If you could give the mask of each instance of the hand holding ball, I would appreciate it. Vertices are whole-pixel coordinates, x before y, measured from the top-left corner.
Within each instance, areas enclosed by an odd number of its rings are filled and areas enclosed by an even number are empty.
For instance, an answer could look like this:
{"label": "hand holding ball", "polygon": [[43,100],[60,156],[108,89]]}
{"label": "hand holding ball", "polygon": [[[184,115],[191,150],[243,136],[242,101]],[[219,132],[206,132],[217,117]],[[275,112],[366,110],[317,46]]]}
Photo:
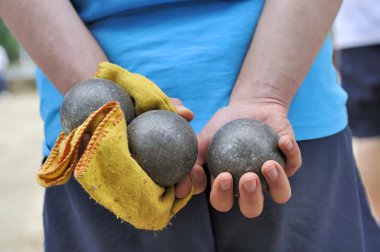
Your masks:
{"label": "hand holding ball", "polygon": [[264,123],[256,120],[248,119],[238,119],[228,123],[219,129],[214,136],[210,144],[208,152],[208,165],[211,175],[215,177],[222,172],[229,172],[233,176],[235,192],[238,192],[240,178],[244,173],[253,172],[259,176],[263,190],[267,190],[268,186],[261,172],[261,168],[264,162],[271,160],[275,160],[283,167],[285,159],[278,146],[279,136],[273,129]]}
{"label": "hand holding ball", "polygon": [[194,165],[197,157],[197,139],[194,132],[185,119],[173,112],[162,110],[153,110],[142,114],[133,120],[128,127],[128,136],[129,146],[132,156],[147,173],[156,183],[162,186],[171,186],[181,181],[190,171]]}
{"label": "hand holding ball", "polygon": [[128,125],[127,129],[129,148],[132,156],[137,162],[156,183],[162,186],[172,186],[179,182],[189,173],[195,162],[197,157],[197,139],[194,132],[185,119],[173,112],[162,110],[156,110],[145,112],[134,119],[135,115],[134,105],[130,96],[119,87],[118,85],[111,81],[103,79],[90,79],[79,83],[72,88],[66,95],[62,104],[61,111],[61,125],[65,134],[68,135],[76,128],[82,124],[91,114],[110,101],[118,101],[123,111]]}
{"label": "hand holding ball", "polygon": [[[171,186],[181,181],[189,173],[197,158],[197,139],[194,132],[186,120],[173,112],[162,110],[155,110],[146,112],[134,119],[135,115],[134,105],[130,96],[112,81],[101,79],[90,79],[79,83],[66,94],[61,109],[61,123],[63,131],[67,136],[73,130],[82,124],[91,114],[110,101],[118,101],[124,113],[128,127],[128,144],[132,156],[153,180],[161,186]],[[262,164],[268,160],[274,160],[283,166],[285,162],[284,158],[278,146],[279,137],[271,127],[259,121],[248,119],[238,119],[224,125],[214,136],[210,144],[208,152],[208,167],[211,174],[215,177],[222,172],[230,172],[234,178],[235,192],[238,191],[239,179],[245,172],[255,172],[259,176],[263,189],[267,189],[267,185],[261,171]]]}

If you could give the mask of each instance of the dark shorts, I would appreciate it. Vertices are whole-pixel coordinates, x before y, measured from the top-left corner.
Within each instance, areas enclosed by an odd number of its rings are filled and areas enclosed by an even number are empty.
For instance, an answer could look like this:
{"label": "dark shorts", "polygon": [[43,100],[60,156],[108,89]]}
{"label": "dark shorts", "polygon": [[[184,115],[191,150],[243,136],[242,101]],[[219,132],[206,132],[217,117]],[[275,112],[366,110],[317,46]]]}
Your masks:
{"label": "dark shorts", "polygon": [[349,96],[347,105],[349,118],[349,124],[355,137],[369,137],[380,136],[380,45],[376,45],[372,46],[368,46],[346,49],[338,51],[338,66],[341,74],[343,87],[347,92]]}
{"label": "dark shorts", "polygon": [[281,205],[274,203],[269,197],[265,197],[265,203],[263,213],[257,218],[250,220],[243,217],[236,205],[229,213],[220,213],[212,210],[212,220],[217,251],[224,252],[232,251],[237,252],[253,251],[266,252],[312,252],[316,251],[325,252],[335,251],[340,252],[373,252],[380,251],[380,230],[370,213],[368,205],[353,158],[351,148],[351,132],[347,129],[337,134],[323,139],[299,142],[303,160],[303,164],[299,171],[290,179],[292,190],[292,197],[288,203]]}
{"label": "dark shorts", "polygon": [[89,198],[78,183],[74,180],[63,186],[54,187],[46,190],[44,214],[45,240],[46,251],[141,251],[195,252],[202,251],[208,252],[219,251],[237,252],[242,251],[265,251],[298,252],[321,251],[370,252],[380,251],[380,230],[371,216],[352,156],[350,131],[347,129],[333,136],[317,140],[303,141],[299,143],[303,157],[303,167],[291,179],[293,198],[286,205],[277,205],[266,196],[265,207],[261,216],[252,220],[243,218],[237,206],[227,213],[210,211],[205,194],[193,197],[189,204],[172,220],[172,225],[160,232],[142,231],[136,230],[127,223],[123,223],[109,212]]}

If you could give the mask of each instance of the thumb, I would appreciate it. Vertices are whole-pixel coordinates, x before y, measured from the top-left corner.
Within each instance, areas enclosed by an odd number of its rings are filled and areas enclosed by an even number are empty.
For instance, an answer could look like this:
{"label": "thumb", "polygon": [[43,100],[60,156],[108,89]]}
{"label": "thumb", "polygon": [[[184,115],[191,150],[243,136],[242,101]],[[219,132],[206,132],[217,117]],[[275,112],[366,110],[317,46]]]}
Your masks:
{"label": "thumb", "polygon": [[182,117],[188,121],[191,121],[194,117],[194,115],[192,111],[183,105],[182,101],[180,99],[176,98],[170,98],[170,99],[172,103],[175,108],[176,112]]}

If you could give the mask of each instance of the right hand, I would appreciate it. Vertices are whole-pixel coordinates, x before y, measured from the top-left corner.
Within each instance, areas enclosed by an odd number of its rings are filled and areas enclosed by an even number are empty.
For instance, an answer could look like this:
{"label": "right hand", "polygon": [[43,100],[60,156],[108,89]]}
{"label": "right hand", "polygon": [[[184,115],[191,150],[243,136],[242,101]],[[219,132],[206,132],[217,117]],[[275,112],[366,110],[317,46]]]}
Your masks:
{"label": "right hand", "polygon": [[[300,167],[302,162],[300,150],[295,139],[292,128],[287,117],[287,109],[275,102],[271,102],[259,100],[255,100],[247,103],[240,101],[223,108],[216,112],[198,135],[198,142],[201,164],[207,162],[207,150],[213,136],[220,127],[233,120],[241,118],[249,118],[259,120],[269,125],[276,130],[280,137],[278,144],[280,149],[286,157],[286,164],[284,168],[274,160],[269,160],[264,163],[261,169],[270,189],[269,193],[272,199],[279,204],[284,204],[291,198],[291,190],[288,178],[294,174]],[[240,193],[239,202],[239,206],[242,213],[245,217],[250,218],[256,217],[261,214],[264,202],[264,197],[258,176],[255,173],[247,172],[240,178],[239,189]],[[210,204],[217,210],[223,212],[229,211],[232,207],[234,202],[233,195],[233,179],[231,173],[225,172],[220,174],[214,179],[212,178],[212,186],[210,197]]]}

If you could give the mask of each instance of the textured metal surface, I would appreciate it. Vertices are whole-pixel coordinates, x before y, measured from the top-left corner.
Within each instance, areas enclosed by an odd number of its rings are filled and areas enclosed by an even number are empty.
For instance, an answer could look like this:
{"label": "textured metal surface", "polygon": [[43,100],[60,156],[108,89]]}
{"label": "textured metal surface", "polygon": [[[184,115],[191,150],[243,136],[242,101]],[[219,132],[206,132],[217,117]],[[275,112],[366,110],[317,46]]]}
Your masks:
{"label": "textured metal surface", "polygon": [[171,186],[179,182],[188,174],[195,163],[197,156],[197,139],[195,133],[189,125],[187,121],[175,113],[162,110],[154,110],[142,114],[134,119],[128,127],[128,136],[129,148],[133,157],[139,164],[156,183],[162,186]]}
{"label": "textured metal surface", "polygon": [[208,167],[211,174],[215,177],[222,172],[229,172],[233,175],[235,192],[238,193],[239,178],[246,172],[254,172],[259,176],[263,190],[267,190],[267,185],[261,172],[261,168],[264,162],[268,160],[274,160],[284,165],[285,160],[278,146],[279,136],[271,127],[259,121],[248,119],[239,119],[228,123],[219,129],[213,138],[208,151]]}
{"label": "textured metal surface", "polygon": [[69,91],[65,96],[61,107],[61,111],[60,115],[61,119],[61,125],[64,132],[67,135],[74,129],[82,124],[87,118],[90,115],[105,104],[111,101],[115,101],[119,102],[126,118],[127,124],[132,121],[135,115],[134,105],[130,96],[123,91],[118,85],[111,81],[103,79],[89,79],[79,83],[69,90]]}

